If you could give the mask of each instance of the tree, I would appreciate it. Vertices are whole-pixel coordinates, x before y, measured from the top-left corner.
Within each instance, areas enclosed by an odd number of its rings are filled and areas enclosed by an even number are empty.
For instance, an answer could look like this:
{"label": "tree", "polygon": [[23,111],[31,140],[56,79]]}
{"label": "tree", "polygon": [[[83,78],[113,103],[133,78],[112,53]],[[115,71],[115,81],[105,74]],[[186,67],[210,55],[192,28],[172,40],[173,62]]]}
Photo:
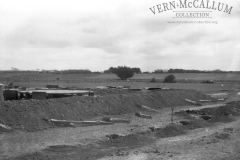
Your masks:
{"label": "tree", "polygon": [[113,73],[109,70],[104,70],[103,74],[104,73],[108,74]]}
{"label": "tree", "polygon": [[151,72],[147,71],[142,73],[146,74],[149,74]]}
{"label": "tree", "polygon": [[117,68],[111,67],[109,69],[110,72],[116,74],[116,72]]}
{"label": "tree", "polygon": [[163,70],[158,69],[153,72],[154,73],[164,73]]}
{"label": "tree", "polygon": [[175,82],[175,77],[172,73],[170,76],[169,74],[166,78],[165,76],[164,83],[175,83],[176,81]]}
{"label": "tree", "polygon": [[127,80],[125,79],[129,78],[133,77],[134,73],[130,67],[122,66],[118,66],[118,68],[115,68],[113,73],[117,75],[117,76],[123,80]]}
{"label": "tree", "polygon": [[134,73],[139,74],[141,73],[141,69],[139,68],[131,68]]}

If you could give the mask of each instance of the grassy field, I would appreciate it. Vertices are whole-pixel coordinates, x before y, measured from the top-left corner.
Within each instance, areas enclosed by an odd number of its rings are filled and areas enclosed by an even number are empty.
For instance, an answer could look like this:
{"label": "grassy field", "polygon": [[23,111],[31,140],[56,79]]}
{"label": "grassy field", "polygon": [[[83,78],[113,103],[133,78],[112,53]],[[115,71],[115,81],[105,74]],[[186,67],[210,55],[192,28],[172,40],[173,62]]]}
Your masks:
{"label": "grassy field", "polygon": [[[201,80],[234,80],[239,80],[240,82],[240,74],[226,73],[176,73],[172,74],[177,78],[175,79],[184,79]],[[165,73],[161,74],[138,74],[133,77],[133,78],[140,79],[152,79],[154,76],[157,79],[163,79],[167,76],[171,74],[168,73]]]}
{"label": "grassy field", "polygon": [[[23,73],[25,74],[19,73],[3,73],[1,74],[0,75],[0,81],[5,80],[3,79],[15,80],[19,80],[21,81],[25,79],[32,80],[55,80],[58,78],[62,80],[71,80],[87,78],[94,79],[120,79],[114,74],[61,74],[41,73]],[[234,73],[174,73],[173,75],[178,79],[182,79],[203,80],[227,80],[225,81],[239,80],[240,82],[240,74]],[[136,74],[131,78],[129,79],[150,79],[154,78],[159,79],[163,79],[168,75],[170,75],[170,73],[163,73],[161,74]]]}
{"label": "grassy field", "polygon": [[[120,80],[115,74],[62,74],[40,73],[30,73],[32,74],[27,73],[23,74],[16,73],[14,74],[0,74],[0,83],[6,84],[13,81],[15,86],[16,85],[30,87],[44,87],[48,84],[58,84],[59,86],[68,87],[90,88],[94,88],[97,86],[110,86],[108,85],[117,86],[129,86],[132,88],[155,87],[167,88],[180,89],[195,89],[207,93],[211,93],[216,92],[220,90],[231,90],[240,89],[240,74],[212,73],[208,73],[192,74],[188,73],[174,74],[177,80],[183,79],[200,81],[201,80],[208,80],[227,81],[230,83],[223,83],[219,82],[214,84],[192,83],[174,83],[172,84],[159,82],[155,83],[148,82],[154,77],[158,80],[163,80],[168,74],[167,73],[163,74],[137,74],[132,78],[128,81],[124,81]],[[235,83],[230,82],[235,80]],[[139,80],[145,80],[143,81],[137,81]],[[56,80],[58,78],[61,80]],[[239,83],[236,82],[239,81]]]}
{"label": "grassy field", "polygon": [[61,74],[43,73],[7,73],[8,74],[4,73],[0,74],[0,81],[2,81],[6,79],[16,81],[33,80],[56,80],[58,78],[62,80],[77,79],[86,78],[95,77],[99,75],[100,74]]}
{"label": "grassy field", "polygon": [[51,82],[52,83],[36,82],[14,82],[14,86],[15,85],[30,87],[44,87],[48,84],[56,84],[60,86],[67,87],[89,88],[94,88],[98,86],[129,86],[133,89],[140,89],[144,87],[158,87],[163,88],[182,89],[194,89],[199,91],[203,93],[211,93],[224,92],[220,90],[240,90],[240,84],[230,84],[232,83],[224,84],[214,84],[194,83],[159,83],[137,82],[126,82],[128,81],[122,82],[73,82],[68,82],[70,83],[60,82],[56,81],[55,83]]}

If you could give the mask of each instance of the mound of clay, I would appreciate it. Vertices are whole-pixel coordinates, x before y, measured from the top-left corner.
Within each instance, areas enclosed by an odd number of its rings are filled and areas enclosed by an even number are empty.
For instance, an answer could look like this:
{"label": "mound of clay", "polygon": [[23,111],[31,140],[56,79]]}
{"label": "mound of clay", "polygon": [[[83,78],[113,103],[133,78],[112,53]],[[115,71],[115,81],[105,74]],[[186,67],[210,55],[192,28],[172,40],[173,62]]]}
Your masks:
{"label": "mound of clay", "polygon": [[23,130],[28,131],[33,131],[46,129],[51,128],[56,126],[49,122],[44,120],[45,119],[72,120],[78,121],[83,119],[85,120],[93,118],[97,116],[116,115],[140,112],[142,109],[137,106],[136,104],[144,105],[154,109],[160,109],[166,107],[188,105],[190,104],[183,99],[187,98],[193,100],[206,99],[211,99],[211,98],[198,92],[194,90],[159,90],[161,91],[138,92],[122,94],[112,94],[99,97],[81,97],[79,96],[45,100],[23,100],[5,101],[0,103],[0,122],[15,129]]}

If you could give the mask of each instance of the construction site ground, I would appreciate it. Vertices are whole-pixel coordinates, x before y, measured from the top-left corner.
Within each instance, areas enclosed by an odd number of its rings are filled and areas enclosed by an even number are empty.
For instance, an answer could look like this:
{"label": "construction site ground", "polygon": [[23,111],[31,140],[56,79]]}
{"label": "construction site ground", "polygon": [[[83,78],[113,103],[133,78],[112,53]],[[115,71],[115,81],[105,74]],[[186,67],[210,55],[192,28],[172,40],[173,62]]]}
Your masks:
{"label": "construction site ground", "polygon": [[[1,123],[6,125],[12,127],[13,131],[0,133],[0,159],[12,160],[53,159],[105,160],[155,160],[162,159],[207,160],[212,159],[219,160],[235,160],[240,159],[240,145],[239,141],[240,135],[240,102],[229,102],[240,99],[238,92],[234,91],[222,95],[227,100],[218,102],[204,103],[204,107],[195,106],[185,101],[186,98],[196,101],[202,99],[216,99],[193,90],[163,90],[161,91],[133,92],[125,93],[126,91],[108,94],[99,91],[100,97],[72,97],[57,99],[39,101],[35,100],[27,101],[10,101],[1,103]],[[129,119],[131,123],[119,123],[108,125],[67,127],[60,127],[43,120],[52,118],[63,120],[102,120],[103,117],[109,117]],[[136,111],[152,116],[152,119],[146,119],[135,116]],[[138,106],[143,105],[159,111],[158,113],[149,111]],[[171,121],[171,107],[174,107],[173,124]],[[192,110],[192,108],[199,108],[200,111]]]}

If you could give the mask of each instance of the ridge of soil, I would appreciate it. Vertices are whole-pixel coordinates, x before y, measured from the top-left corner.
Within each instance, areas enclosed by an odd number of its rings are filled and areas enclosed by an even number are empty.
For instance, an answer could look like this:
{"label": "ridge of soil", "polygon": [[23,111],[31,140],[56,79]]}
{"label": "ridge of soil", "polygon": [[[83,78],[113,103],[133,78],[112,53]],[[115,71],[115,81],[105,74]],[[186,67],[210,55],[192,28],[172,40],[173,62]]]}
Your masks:
{"label": "ridge of soil", "polygon": [[155,109],[159,109],[167,107],[188,105],[190,104],[183,99],[190,99],[196,101],[202,99],[214,99],[209,96],[203,94],[194,90],[158,90],[160,91],[134,92],[130,92],[123,94],[111,94],[95,97],[84,97],[86,96],[79,97],[79,96],[45,100],[20,100],[8,101],[0,102],[0,123],[10,127],[14,129],[26,131],[34,131],[43,130],[56,127],[52,124],[44,120],[45,119],[74,120],[86,120],[105,115],[117,115],[133,113],[139,111],[144,111],[144,109],[137,107],[140,105],[144,105]]}

